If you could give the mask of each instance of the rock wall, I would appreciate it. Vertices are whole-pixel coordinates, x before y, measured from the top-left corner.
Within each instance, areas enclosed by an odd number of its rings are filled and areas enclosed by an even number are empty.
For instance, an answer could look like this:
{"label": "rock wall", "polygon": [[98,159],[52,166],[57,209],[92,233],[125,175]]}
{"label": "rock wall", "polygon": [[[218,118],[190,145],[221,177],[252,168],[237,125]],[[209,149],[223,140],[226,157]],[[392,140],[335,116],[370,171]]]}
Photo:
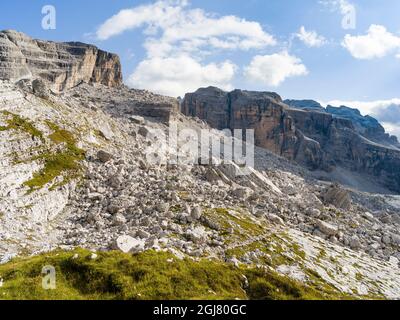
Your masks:
{"label": "rock wall", "polygon": [[73,87],[81,83],[99,83],[111,87],[119,87],[122,83],[122,74],[120,61],[118,56],[101,50],[94,46],[77,42],[59,43],[47,41],[35,40],[22,33],[14,31],[8,30],[0,32],[0,79],[5,80],[17,81],[23,79],[27,79],[40,78],[48,82],[52,90],[59,92]]}
{"label": "rock wall", "polygon": [[309,169],[330,171],[337,167],[342,167],[378,178],[377,182],[395,192],[400,192],[400,149],[373,142],[361,135],[351,119],[346,119],[324,112],[308,110],[293,109],[283,103],[281,97],[275,93],[236,90],[228,93],[213,87],[208,87],[186,95],[180,110],[186,115],[197,117],[206,121],[216,129],[254,129],[256,145],[270,150],[289,159],[304,165]]}

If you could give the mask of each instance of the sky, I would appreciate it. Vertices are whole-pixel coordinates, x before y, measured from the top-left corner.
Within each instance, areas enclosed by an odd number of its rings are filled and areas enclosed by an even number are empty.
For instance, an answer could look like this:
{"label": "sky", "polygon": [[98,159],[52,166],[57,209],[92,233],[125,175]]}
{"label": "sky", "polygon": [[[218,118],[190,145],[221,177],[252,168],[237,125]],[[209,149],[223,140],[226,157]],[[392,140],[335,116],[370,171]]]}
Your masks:
{"label": "sky", "polygon": [[[125,83],[132,87],[146,89],[172,96],[181,96],[200,87],[212,85],[228,90],[236,88],[252,90],[275,91],[285,99],[314,99],[324,104],[345,105],[359,108],[363,114],[369,114],[378,118],[389,132],[400,137],[400,1],[396,0],[161,0],[110,0],[106,1],[84,0],[31,0],[15,0],[0,2],[0,29],[15,29],[36,38],[58,41],[79,41],[92,43],[105,50],[119,54],[123,66]],[[55,11],[54,29],[48,29],[48,11],[41,12],[46,5],[52,5]]]}

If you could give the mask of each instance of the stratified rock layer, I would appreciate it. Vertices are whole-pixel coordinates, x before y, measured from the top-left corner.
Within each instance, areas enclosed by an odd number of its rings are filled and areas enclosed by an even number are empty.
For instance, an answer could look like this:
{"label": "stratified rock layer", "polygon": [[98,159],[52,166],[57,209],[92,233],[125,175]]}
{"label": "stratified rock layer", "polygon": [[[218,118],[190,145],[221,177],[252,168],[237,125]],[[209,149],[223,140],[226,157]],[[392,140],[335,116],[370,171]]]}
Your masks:
{"label": "stratified rock layer", "polygon": [[99,83],[111,87],[119,87],[122,83],[122,76],[120,60],[117,55],[103,51],[94,46],[76,42],[58,43],[46,41],[35,40],[22,33],[8,30],[0,33],[0,79],[5,80],[17,81],[23,79],[29,79],[40,78],[49,83],[52,90],[59,92],[73,87],[81,83]]}
{"label": "stratified rock layer", "polygon": [[[194,93],[187,94],[182,104],[181,110],[185,115],[197,117],[206,121],[216,129],[254,129],[256,145],[270,150],[289,159],[297,162],[313,170],[331,171],[338,167],[374,177],[378,183],[395,192],[400,192],[400,148],[368,139],[373,135],[373,130],[362,131],[357,127],[352,119],[341,117],[325,112],[292,108],[283,103],[281,97],[275,93],[236,90],[228,93],[214,87],[200,89]],[[368,132],[368,137],[364,136],[361,132]]]}

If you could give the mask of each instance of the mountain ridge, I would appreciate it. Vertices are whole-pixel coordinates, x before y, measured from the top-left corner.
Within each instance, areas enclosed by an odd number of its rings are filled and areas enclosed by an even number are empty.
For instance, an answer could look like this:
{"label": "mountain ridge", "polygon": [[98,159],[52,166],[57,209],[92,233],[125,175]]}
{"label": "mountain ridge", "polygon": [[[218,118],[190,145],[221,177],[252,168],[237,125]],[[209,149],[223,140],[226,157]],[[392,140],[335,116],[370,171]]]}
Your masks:
{"label": "mountain ridge", "polygon": [[[224,298],[224,292],[213,286],[215,277],[224,289],[233,289],[232,297],[247,298],[241,285],[251,288],[254,279],[258,293],[274,289],[274,297],[280,297],[293,287],[298,298],[299,287],[307,286],[318,293],[315,298],[339,297],[346,296],[356,299],[400,298],[400,196],[348,189],[330,180],[321,180],[313,173],[287,157],[293,156],[315,163],[324,160],[324,145],[356,133],[351,121],[320,112],[313,113],[288,107],[277,94],[236,90],[229,94],[216,88],[203,90],[199,96],[188,97],[180,106],[192,114],[186,116],[178,110],[178,99],[167,97],[102,80],[102,75],[91,80],[92,68],[86,80],[56,93],[52,91],[53,82],[38,74],[20,81],[0,79],[0,269],[2,279],[0,296],[7,298],[57,298],[84,298],[90,296],[100,298],[152,298],[161,291],[167,297],[185,297]],[[215,125],[240,124],[239,128],[256,127],[256,138],[277,153],[254,145],[254,166],[248,166],[246,175],[236,175],[244,168],[233,161],[199,164],[198,145],[188,149],[188,131],[200,137],[205,130],[214,141],[226,141],[226,135],[195,116],[201,113]],[[62,269],[61,291],[40,291],[42,262]],[[176,278],[190,294],[174,293]],[[248,274],[253,268],[261,270],[257,279]],[[363,144],[376,152],[378,147],[367,141]],[[166,140],[172,126],[178,134]],[[346,178],[351,177],[351,169],[340,171]],[[378,178],[372,177],[369,183],[376,187]],[[209,269],[221,271],[210,277]],[[197,282],[195,291],[186,285]],[[366,175],[360,173],[360,180],[364,185]],[[330,133],[321,142],[321,132]],[[69,73],[71,82],[79,78]],[[106,62],[104,77],[109,75]],[[71,66],[77,61],[69,56]],[[224,270],[234,270],[229,277]],[[203,103],[212,100],[209,108]],[[341,152],[341,143],[334,152]],[[313,157],[320,151],[322,158]],[[77,294],[82,287],[85,294]]]}
{"label": "mountain ridge", "polygon": [[[218,129],[241,129],[254,128],[256,144],[304,165],[312,170],[330,171],[337,167],[342,167],[379,178],[380,183],[395,192],[400,192],[400,151],[396,138],[391,138],[377,121],[371,117],[362,117],[360,113],[346,107],[337,109],[331,106],[327,111],[321,112],[320,104],[311,100],[304,100],[308,105],[299,108],[300,103],[290,100],[292,106],[285,104],[277,93],[271,93],[236,90],[229,93],[211,86],[186,95],[181,105],[181,110],[185,115],[198,117],[207,121],[212,126]],[[227,113],[234,115],[228,123]],[[292,107],[297,103],[297,108]]]}
{"label": "mountain ridge", "polygon": [[99,83],[116,88],[122,84],[122,74],[120,60],[116,54],[109,53],[99,49],[95,46],[86,44],[79,42],[56,42],[37,40],[31,38],[25,34],[12,30],[0,31],[0,51],[1,55],[0,66],[0,79],[7,80],[17,81],[25,79],[33,79],[38,78],[46,82],[51,89],[58,92],[71,88],[81,83]]}

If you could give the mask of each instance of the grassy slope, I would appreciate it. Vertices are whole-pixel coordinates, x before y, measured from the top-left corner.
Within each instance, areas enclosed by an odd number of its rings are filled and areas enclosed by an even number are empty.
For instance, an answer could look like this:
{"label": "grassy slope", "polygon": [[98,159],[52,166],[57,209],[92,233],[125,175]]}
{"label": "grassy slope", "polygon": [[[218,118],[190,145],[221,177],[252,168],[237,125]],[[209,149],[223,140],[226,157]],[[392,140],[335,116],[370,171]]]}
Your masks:
{"label": "grassy slope", "polygon": [[[70,180],[79,176],[81,170],[80,161],[84,159],[85,152],[76,146],[77,141],[73,134],[66,130],[62,129],[58,126],[50,121],[46,121],[47,126],[54,132],[51,135],[45,138],[43,133],[36,128],[33,123],[15,114],[5,111],[0,113],[6,117],[7,126],[0,126],[0,131],[13,130],[23,132],[30,136],[32,139],[36,138],[45,143],[47,138],[51,143],[51,148],[43,148],[39,154],[28,161],[40,161],[44,163],[44,168],[33,174],[33,178],[23,184],[29,188],[30,192],[41,189],[46,185],[50,183],[59,176],[63,176],[63,181],[59,185],[66,184]],[[54,151],[54,146],[63,147],[61,150]],[[57,187],[58,185],[53,185],[51,188]]]}
{"label": "grassy slope", "polygon": [[[169,253],[154,252],[150,251],[137,255],[131,255],[118,252],[108,252],[98,253],[96,259],[91,258],[92,253],[82,249],[78,249],[69,252],[59,251],[28,258],[14,260],[4,265],[0,265],[0,277],[5,281],[0,290],[0,299],[168,299],[280,299],[340,299],[344,297],[337,293],[325,293],[280,276],[274,273],[254,268],[239,268],[219,262],[207,260],[194,261],[189,259],[179,260]],[[47,265],[53,265],[56,270],[56,280],[57,290],[42,290],[42,268]],[[245,275],[248,280],[248,286],[245,286]],[[73,258],[77,253],[79,258]]]}

